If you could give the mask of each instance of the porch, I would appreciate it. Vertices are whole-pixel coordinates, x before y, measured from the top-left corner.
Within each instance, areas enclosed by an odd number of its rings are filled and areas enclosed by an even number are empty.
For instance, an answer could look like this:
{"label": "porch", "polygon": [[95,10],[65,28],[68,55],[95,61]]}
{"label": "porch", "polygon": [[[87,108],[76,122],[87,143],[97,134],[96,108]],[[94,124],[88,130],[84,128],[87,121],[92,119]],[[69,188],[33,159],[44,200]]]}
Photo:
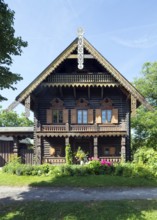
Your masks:
{"label": "porch", "polygon": [[73,163],[78,163],[75,157],[76,152],[79,146],[87,155],[87,159],[93,158],[99,158],[100,160],[104,159],[113,163],[120,162],[123,157],[124,161],[126,157],[126,150],[125,137],[120,136],[110,137],[104,137],[106,136],[98,137],[86,137],[82,136],[76,137],[42,137],[41,153],[41,163],[59,164],[63,164],[66,163],[65,146],[69,144],[71,145],[71,147],[73,155]]}

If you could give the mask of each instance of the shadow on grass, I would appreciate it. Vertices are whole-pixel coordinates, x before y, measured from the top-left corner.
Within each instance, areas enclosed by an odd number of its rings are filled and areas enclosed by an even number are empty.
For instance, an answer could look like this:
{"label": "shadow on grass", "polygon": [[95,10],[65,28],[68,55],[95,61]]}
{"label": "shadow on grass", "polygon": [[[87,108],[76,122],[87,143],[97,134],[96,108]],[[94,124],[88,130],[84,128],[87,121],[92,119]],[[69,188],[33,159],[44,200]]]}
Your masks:
{"label": "shadow on grass", "polygon": [[27,219],[32,220],[41,220],[60,219],[79,220],[83,219],[90,220],[92,219],[97,220],[130,220],[137,220],[157,219],[157,214],[156,209],[157,205],[157,201],[141,201],[138,200],[134,201],[124,201],[92,202],[94,201],[86,202],[72,202],[68,203],[62,202],[57,203],[45,202],[15,202],[7,205],[2,203],[0,206],[0,220],[23,220]]}
{"label": "shadow on grass", "polygon": [[71,187],[86,187],[90,188],[97,187],[142,187],[157,187],[157,179],[150,179],[135,177],[137,178],[132,178],[120,176],[104,175],[90,175],[86,176],[53,176],[50,178],[45,177],[45,180],[40,181],[38,182],[34,182],[28,185],[35,187],[42,187],[40,186],[47,187],[62,187],[66,186]]}

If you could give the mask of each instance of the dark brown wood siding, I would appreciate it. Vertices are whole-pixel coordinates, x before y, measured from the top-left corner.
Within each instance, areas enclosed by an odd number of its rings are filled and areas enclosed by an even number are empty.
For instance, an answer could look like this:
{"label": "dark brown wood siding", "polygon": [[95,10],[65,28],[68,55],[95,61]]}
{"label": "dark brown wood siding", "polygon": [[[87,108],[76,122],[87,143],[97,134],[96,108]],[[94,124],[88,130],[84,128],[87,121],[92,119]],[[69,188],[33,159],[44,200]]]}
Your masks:
{"label": "dark brown wood siding", "polygon": [[[39,103],[38,104],[37,112],[38,122],[42,125],[48,124],[47,123],[47,109],[51,109],[51,101],[56,97],[60,98],[64,103],[64,108],[69,110],[68,119],[69,123],[76,123],[77,121],[77,117],[75,107],[76,109],[76,101],[80,98],[84,98],[88,101],[90,110],[91,109],[93,109],[93,123],[102,123],[95,120],[98,114],[97,109],[99,110],[99,114],[100,114],[100,110],[99,109],[101,108],[100,103],[105,97],[107,97],[112,100],[114,110],[115,109],[117,109],[117,116],[114,118],[118,121],[115,122],[116,125],[124,123],[127,131],[126,143],[127,159],[131,158],[130,157],[130,105],[126,95],[118,88],[107,87],[103,88],[103,98],[102,96],[102,92],[100,86],[99,88],[93,87],[90,88],[90,98],[88,88],[75,88],[75,90],[71,87],[68,88],[62,87],[62,93],[61,93],[59,88],[57,87],[47,87],[43,89],[43,90],[38,96]],[[48,156],[49,154],[49,148],[51,144],[50,142],[44,141],[43,144],[43,156]],[[111,137],[111,139],[116,140],[116,137]],[[60,137],[58,137],[59,141]]]}
{"label": "dark brown wood siding", "polygon": [[11,157],[13,154],[13,142],[9,141],[0,141],[0,167],[4,166],[5,164],[5,163],[9,162]]}

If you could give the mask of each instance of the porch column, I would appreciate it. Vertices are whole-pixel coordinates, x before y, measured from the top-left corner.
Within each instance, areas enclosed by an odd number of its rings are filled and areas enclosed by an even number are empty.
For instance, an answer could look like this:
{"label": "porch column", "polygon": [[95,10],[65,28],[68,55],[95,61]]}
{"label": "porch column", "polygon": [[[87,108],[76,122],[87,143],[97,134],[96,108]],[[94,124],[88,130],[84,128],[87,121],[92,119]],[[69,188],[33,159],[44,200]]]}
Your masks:
{"label": "porch column", "polygon": [[94,137],[94,157],[97,158],[98,156],[98,138],[96,137]]}
{"label": "porch column", "polygon": [[17,137],[13,137],[13,152],[14,156],[18,157],[18,138]]}
{"label": "porch column", "polygon": [[69,137],[65,137],[65,146],[69,145]]}
{"label": "porch column", "polygon": [[41,164],[42,163],[41,150],[41,137],[37,137],[37,145],[36,152],[37,160],[37,164]]}
{"label": "porch column", "polygon": [[122,162],[125,162],[126,160],[126,138],[125,137],[121,137],[121,158]]}

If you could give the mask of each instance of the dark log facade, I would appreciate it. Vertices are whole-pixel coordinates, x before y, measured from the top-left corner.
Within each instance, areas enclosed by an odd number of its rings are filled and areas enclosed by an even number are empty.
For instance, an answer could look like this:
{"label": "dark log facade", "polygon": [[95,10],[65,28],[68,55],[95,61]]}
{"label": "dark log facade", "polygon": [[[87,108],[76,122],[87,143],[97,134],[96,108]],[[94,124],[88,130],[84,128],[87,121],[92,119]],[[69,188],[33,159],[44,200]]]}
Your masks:
{"label": "dark log facade", "polygon": [[[70,144],[74,154],[79,146],[87,153],[89,157],[97,157],[118,163],[121,159],[126,160],[130,160],[130,122],[131,114],[135,115],[137,107],[141,104],[149,108],[151,108],[140,93],[93,47],[86,39],[84,39],[83,58],[83,65],[79,70],[78,59],[78,39],[75,39],[68,48],[64,51],[16,98],[16,100],[25,105],[27,99],[27,104],[34,113],[34,158],[37,163],[42,163],[46,162],[54,164],[60,164],[65,163],[65,145]],[[76,162],[74,157],[74,162]]]}

